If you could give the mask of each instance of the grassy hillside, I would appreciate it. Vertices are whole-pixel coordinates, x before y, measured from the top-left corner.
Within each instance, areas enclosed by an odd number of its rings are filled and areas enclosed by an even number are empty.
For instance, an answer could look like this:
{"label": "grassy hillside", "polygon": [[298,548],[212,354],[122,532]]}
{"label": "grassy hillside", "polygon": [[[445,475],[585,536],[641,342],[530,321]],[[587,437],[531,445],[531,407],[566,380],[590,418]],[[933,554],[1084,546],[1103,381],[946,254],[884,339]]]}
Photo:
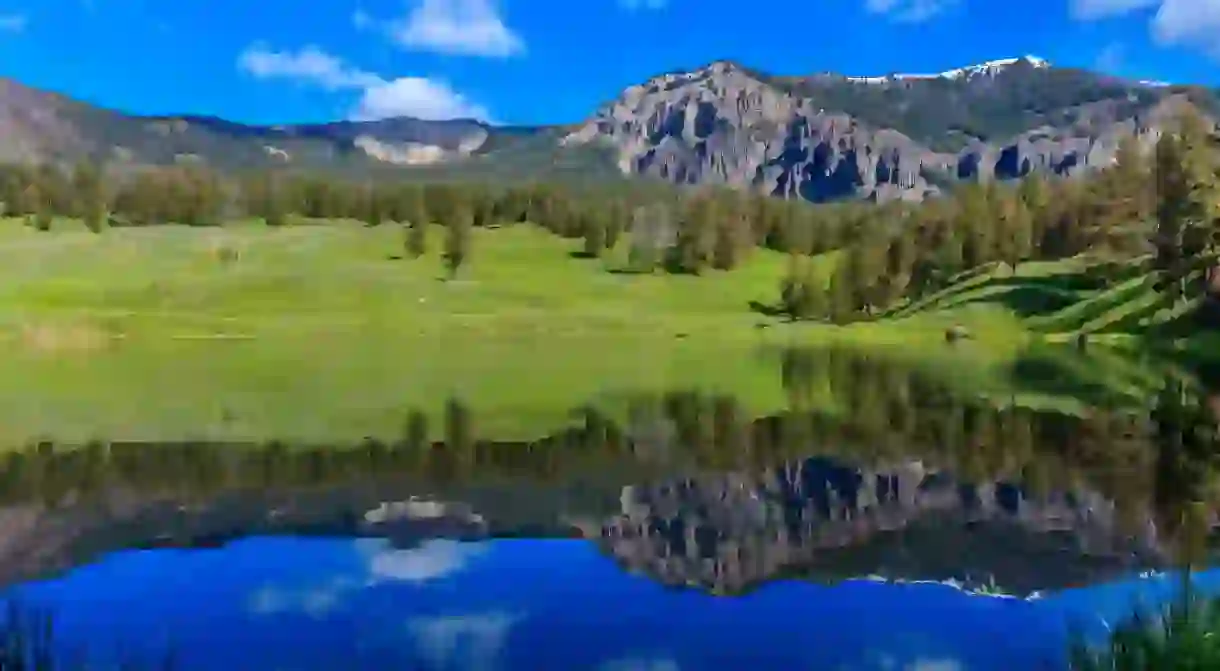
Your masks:
{"label": "grassy hillside", "polygon": [[1052,342],[1074,342],[1080,335],[1087,335],[1089,343],[1129,348],[1134,346],[1188,352],[1197,356],[1215,355],[1215,334],[1203,331],[1194,322],[1199,305],[1198,299],[1177,303],[1154,288],[1155,276],[1149,271],[1147,258],[1128,265],[1108,268],[1084,257],[1059,261],[1022,264],[1015,273],[1005,265],[966,273],[946,288],[891,310],[880,323],[892,323],[938,313],[944,315],[970,312],[985,323],[990,317],[1009,325],[1018,324],[1027,338]]}
{"label": "grassy hillside", "polygon": [[[775,303],[790,262],[783,254],[758,249],[735,271],[710,271],[700,276],[627,273],[625,244],[598,259],[580,258],[580,244],[529,226],[474,230],[472,258],[456,279],[448,280],[440,256],[443,228],[430,231],[429,253],[418,259],[403,259],[403,229],[393,224],[371,228],[350,221],[272,229],[250,221],[219,228],[162,227],[115,229],[96,236],[65,220],[45,234],[11,221],[0,226],[0,336],[31,349],[77,349],[102,342],[141,342],[342,337],[358,333],[412,339],[441,337],[447,342],[525,339],[617,341],[640,344],[691,338],[720,344],[753,345],[762,342],[943,346],[946,328],[961,324],[996,357],[1038,339],[1063,340],[1082,332],[1120,343],[1125,338],[1186,333],[1193,304],[1171,305],[1153,289],[1151,278],[1139,263],[1107,275],[1084,259],[982,268],[961,275],[947,288],[895,307],[874,319],[842,326],[813,323],[789,324],[783,317],[767,316],[765,307]],[[827,278],[841,258],[835,252],[813,258],[814,273]]]}
{"label": "grassy hillside", "polygon": [[[628,341],[694,337],[724,343],[751,344],[797,337],[802,341],[845,340],[883,344],[943,341],[943,327],[954,321],[977,321],[979,332],[1009,330],[996,313],[972,320],[972,310],[922,310],[913,312],[898,331],[886,323],[837,328],[790,326],[752,311],[751,306],[774,303],[789,262],[784,255],[760,249],[736,270],[687,276],[624,273],[626,249],[615,250],[603,259],[579,259],[580,244],[527,226],[475,231],[472,258],[457,279],[448,282],[439,255],[443,229],[432,230],[429,255],[417,260],[403,259],[403,230],[391,225],[374,228],[342,222],[277,230],[251,223],[215,228],[162,227],[112,230],[95,236],[66,221],[49,234],[14,224],[0,227],[0,333],[35,346],[89,342],[88,334],[134,341],[263,338],[307,333],[316,337],[360,331],[408,337],[482,338],[624,338]],[[819,271],[827,274],[837,259],[833,254],[814,259]],[[241,256],[232,262],[221,258],[232,251]]]}
{"label": "grassy hillside", "polygon": [[[1137,277],[1109,289],[1080,288],[1083,263],[1029,264],[1015,273],[980,273],[872,322],[839,327],[765,317],[750,306],[774,301],[789,261],[783,255],[759,250],[737,270],[698,277],[623,273],[625,249],[598,260],[577,258],[579,244],[527,226],[476,231],[470,265],[448,282],[439,257],[440,228],[423,259],[402,259],[402,228],[339,223],[273,229],[250,222],[218,228],[157,227],[89,233],[66,221],[44,234],[12,222],[0,226],[0,439],[20,442],[52,429],[62,439],[292,436],[314,439],[396,434],[410,408],[421,408],[438,421],[447,398],[459,397],[477,412],[480,434],[505,439],[528,438],[567,422],[569,409],[584,402],[612,403],[627,393],[695,388],[732,394],[758,414],[786,404],[777,358],[759,352],[790,345],[847,345],[910,361],[1000,402],[1070,411],[1102,393],[1137,399],[1161,379],[1147,367],[1049,353],[1037,360],[1058,382],[1040,386],[1013,381],[1014,356],[1038,337],[1062,338],[1077,329],[1112,329],[1173,315],[1153,310]],[[945,328],[965,324],[976,337],[968,343],[946,344]],[[838,257],[816,258],[818,272],[829,273]]]}

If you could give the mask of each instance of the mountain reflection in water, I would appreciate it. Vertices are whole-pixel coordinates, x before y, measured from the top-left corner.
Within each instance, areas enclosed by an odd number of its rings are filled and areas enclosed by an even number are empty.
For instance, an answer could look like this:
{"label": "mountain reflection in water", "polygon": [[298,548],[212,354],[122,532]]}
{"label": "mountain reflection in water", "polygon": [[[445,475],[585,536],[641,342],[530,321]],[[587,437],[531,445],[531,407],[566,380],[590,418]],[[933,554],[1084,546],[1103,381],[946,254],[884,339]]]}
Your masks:
{"label": "mountain reflection in water", "polygon": [[[802,402],[802,362],[785,361],[784,378],[793,398],[786,413],[752,420],[732,398],[689,393],[631,399],[618,415],[578,407],[574,426],[528,444],[474,440],[471,411],[451,402],[442,441],[429,441],[422,416],[414,413],[402,440],[344,446],[101,443],[71,448],[44,444],[11,454],[0,472],[0,578],[21,603],[53,613],[58,643],[103,661],[107,655],[157,659],[171,649],[178,669],[585,669],[670,671],[700,669],[1061,669],[1070,623],[1095,634],[1129,613],[1136,597],[1158,604],[1179,584],[1171,577],[1134,581],[1144,571],[1171,568],[1185,555],[1206,563],[1214,514],[1215,419],[1203,395],[1171,385],[1150,406],[1096,403],[1081,415],[1036,411],[955,395],[914,374],[877,362],[851,360],[832,381],[850,401],[847,412],[827,412]],[[1199,573],[1200,590],[1210,593],[1220,574]]]}

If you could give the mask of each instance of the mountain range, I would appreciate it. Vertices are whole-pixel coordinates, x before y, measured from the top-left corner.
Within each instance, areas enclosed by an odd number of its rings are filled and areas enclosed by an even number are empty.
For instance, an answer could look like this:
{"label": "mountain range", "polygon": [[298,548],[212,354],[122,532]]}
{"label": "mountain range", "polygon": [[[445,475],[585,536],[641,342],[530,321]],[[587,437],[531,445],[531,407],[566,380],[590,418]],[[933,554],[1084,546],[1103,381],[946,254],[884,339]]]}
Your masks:
{"label": "mountain range", "polygon": [[1036,170],[1070,177],[1109,164],[1122,137],[1133,135],[1149,143],[1179,106],[1187,102],[1220,119],[1220,91],[1199,87],[1130,80],[1084,70],[1058,67],[1034,55],[998,60],[932,74],[897,74],[863,77],[826,73],[798,76],[771,75],[725,60],[694,69],[663,74],[623,91],[580,122],[565,126],[503,127],[470,120],[431,121],[411,118],[261,126],[191,115],[153,117],[125,114],[0,78],[0,162],[74,162],[85,158],[120,165],[159,165],[199,160],[222,171],[269,167],[332,171],[353,177],[592,180],[645,176],[680,184],[719,184],[819,202],[848,198],[920,200],[959,180],[1018,178]]}

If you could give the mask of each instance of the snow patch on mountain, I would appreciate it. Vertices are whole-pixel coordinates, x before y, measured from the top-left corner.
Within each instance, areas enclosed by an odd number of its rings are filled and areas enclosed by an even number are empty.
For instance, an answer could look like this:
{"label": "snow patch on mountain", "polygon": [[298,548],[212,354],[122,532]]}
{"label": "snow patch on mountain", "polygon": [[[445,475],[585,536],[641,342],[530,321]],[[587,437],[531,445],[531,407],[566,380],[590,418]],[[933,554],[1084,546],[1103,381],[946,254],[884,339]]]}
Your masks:
{"label": "snow patch on mountain", "polygon": [[926,74],[914,74],[904,73],[881,76],[859,77],[846,77],[850,81],[869,83],[882,83],[899,80],[940,79],[967,79],[979,76],[994,76],[1005,69],[1021,62],[1025,62],[1036,68],[1045,68],[1051,65],[1047,60],[1030,55],[1020,57],[1000,59],[953,69],[938,73]]}

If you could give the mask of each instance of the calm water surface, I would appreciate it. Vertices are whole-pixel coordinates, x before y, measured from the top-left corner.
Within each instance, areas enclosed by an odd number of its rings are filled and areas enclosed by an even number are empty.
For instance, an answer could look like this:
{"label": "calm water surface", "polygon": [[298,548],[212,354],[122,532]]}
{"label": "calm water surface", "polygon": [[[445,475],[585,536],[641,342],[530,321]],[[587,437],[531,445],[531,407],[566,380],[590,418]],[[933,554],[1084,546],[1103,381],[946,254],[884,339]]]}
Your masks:
{"label": "calm water surface", "polygon": [[[98,443],[86,446],[35,445],[8,458],[0,475],[0,576],[13,603],[54,618],[54,650],[79,663],[125,662],[188,669],[648,670],[803,669],[1033,670],[1062,668],[1070,631],[1097,638],[1138,605],[1164,603],[1181,585],[1172,570],[1184,556],[1209,564],[1215,421],[1205,388],[1169,380],[1143,395],[1068,384],[1037,363],[1015,372],[1043,394],[1062,388],[1061,404],[977,397],[901,367],[848,355],[792,354],[778,372],[792,397],[785,412],[756,419],[731,395],[687,391],[631,397],[600,411],[573,399],[572,424],[526,444],[473,439],[471,412],[454,399],[445,418],[444,440],[431,440],[422,416],[405,417],[402,440],[344,445]],[[1220,594],[1220,571],[1196,574],[1200,591]]]}

